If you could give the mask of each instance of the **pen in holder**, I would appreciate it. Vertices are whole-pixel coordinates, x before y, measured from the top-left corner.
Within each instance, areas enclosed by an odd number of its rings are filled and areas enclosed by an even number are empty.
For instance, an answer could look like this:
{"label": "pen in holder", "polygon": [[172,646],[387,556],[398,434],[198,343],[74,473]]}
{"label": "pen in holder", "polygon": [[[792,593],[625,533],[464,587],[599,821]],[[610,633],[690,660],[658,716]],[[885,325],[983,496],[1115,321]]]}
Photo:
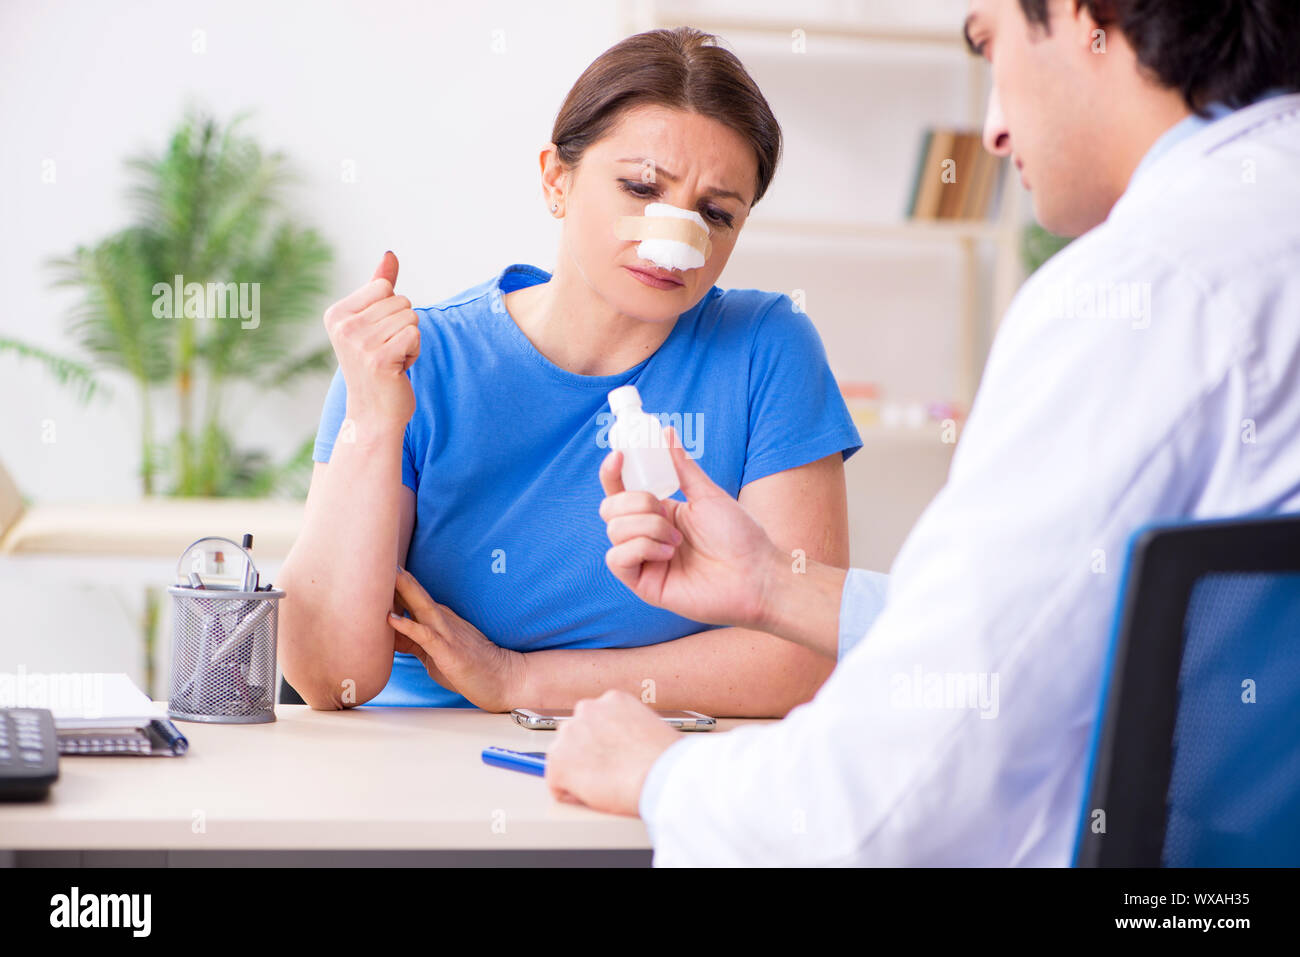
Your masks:
{"label": "pen in holder", "polygon": [[277,672],[276,651],[278,604],[285,592],[261,585],[250,551],[253,536],[245,534],[243,546],[223,537],[201,538],[186,549],[177,561],[177,583],[167,588],[173,603],[172,667],[168,715],[179,720],[220,723],[259,723],[275,721],[274,698]]}

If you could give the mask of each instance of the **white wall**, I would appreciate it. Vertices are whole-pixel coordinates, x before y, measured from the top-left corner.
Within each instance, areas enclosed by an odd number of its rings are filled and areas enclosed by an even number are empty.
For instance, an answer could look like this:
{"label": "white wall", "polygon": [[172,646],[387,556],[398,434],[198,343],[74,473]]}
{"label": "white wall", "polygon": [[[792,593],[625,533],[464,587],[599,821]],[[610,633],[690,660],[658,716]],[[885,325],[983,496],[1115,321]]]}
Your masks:
{"label": "white wall", "polygon": [[[587,63],[621,37],[627,7],[604,0],[474,3],[211,0],[120,3],[56,1],[0,4],[0,286],[5,292],[0,335],[22,337],[60,352],[73,351],[63,327],[70,295],[50,290],[44,260],[96,241],[127,223],[125,156],[159,150],[188,102],[200,102],[223,118],[252,108],[247,128],[266,148],[284,150],[303,175],[292,206],[300,221],[316,226],[336,250],[331,300],[368,279],[383,249],[395,249],[403,263],[398,289],[418,304],[432,303],[520,261],[552,268],[558,227],[542,206],[536,161],[564,95]],[[809,62],[755,53],[751,68],[787,129],[787,157],[763,206],[773,214],[899,217],[922,126],[964,117],[965,66],[959,59],[886,52],[885,66],[812,36],[809,53],[833,59],[837,88],[827,90]],[[929,331],[948,327],[954,293],[944,262],[900,262],[886,249],[872,269],[836,265],[842,250],[808,258],[797,271],[774,272],[771,244],[742,242],[720,285],[809,289],[809,312],[831,345],[836,372],[859,380],[885,376],[927,398],[944,388],[926,355],[908,373],[909,343],[923,334],[928,350],[952,348]],[[128,381],[116,379],[113,403],[81,407],[38,366],[0,355],[0,458],[26,494],[38,500],[118,500],[139,494],[136,410]],[[0,628],[0,668],[54,656],[77,635],[94,647],[96,668],[109,659],[138,675],[130,598],[0,579],[0,606],[14,612]],[[231,399],[244,441],[283,454],[314,429],[327,378],[318,378],[290,394],[238,394]],[[832,14],[860,10],[958,29],[965,0],[894,3],[824,3]],[[888,278],[908,269],[933,288],[927,300],[903,299]],[[79,615],[75,628],[55,608],[72,601]],[[55,183],[41,181],[48,160],[54,163]],[[356,168],[355,183],[341,176],[345,162]],[[912,57],[901,72],[887,58]],[[308,334],[323,343],[323,329],[311,324]]]}
{"label": "white wall", "polygon": [[[435,301],[492,275],[507,261],[550,262],[557,228],[541,202],[535,162],[563,96],[582,68],[617,38],[616,7],[600,0],[567,3],[560,17],[551,5],[530,3],[288,2],[101,3],[65,2],[0,5],[0,122],[6,146],[0,156],[4,233],[0,263],[8,307],[0,312],[0,331],[67,351],[63,320],[70,297],[50,290],[42,261],[104,236],[127,222],[123,158],[143,150],[159,151],[188,101],[200,101],[223,118],[252,107],[248,128],[267,149],[283,149],[302,173],[303,185],[295,194],[299,220],[315,225],[336,249],[332,299],[367,281],[384,249],[393,248],[404,263],[398,287],[417,304]],[[0,455],[24,492],[44,500],[92,497],[107,500],[138,494],[136,412],[128,382],[118,382],[114,407],[80,407],[38,367],[3,357],[0,367]],[[326,383],[318,380],[292,396],[243,396],[250,444],[282,449],[311,430]],[[42,184],[42,163],[54,160],[57,182]],[[56,442],[42,443],[42,422],[54,420]],[[505,53],[492,52],[493,30],[504,30]],[[345,184],[340,171],[349,160],[356,168],[356,182]],[[192,52],[196,30],[204,31],[206,53]],[[450,227],[473,240],[448,241]]]}

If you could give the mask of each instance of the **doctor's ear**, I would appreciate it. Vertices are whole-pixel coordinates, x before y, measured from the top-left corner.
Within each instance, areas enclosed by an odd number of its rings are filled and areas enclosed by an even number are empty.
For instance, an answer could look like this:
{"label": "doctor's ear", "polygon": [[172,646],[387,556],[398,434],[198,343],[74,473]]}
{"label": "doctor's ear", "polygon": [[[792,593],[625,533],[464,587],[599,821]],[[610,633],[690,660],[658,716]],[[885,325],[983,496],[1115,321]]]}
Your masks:
{"label": "doctor's ear", "polygon": [[[1106,23],[1098,22],[1094,6],[1084,3],[1068,5],[1068,23],[1077,47],[1094,54],[1106,52],[1107,43],[1112,40],[1122,42],[1123,38],[1113,17],[1108,16],[1104,8],[1101,16],[1106,19]],[[1101,4],[1105,9],[1109,4]]]}

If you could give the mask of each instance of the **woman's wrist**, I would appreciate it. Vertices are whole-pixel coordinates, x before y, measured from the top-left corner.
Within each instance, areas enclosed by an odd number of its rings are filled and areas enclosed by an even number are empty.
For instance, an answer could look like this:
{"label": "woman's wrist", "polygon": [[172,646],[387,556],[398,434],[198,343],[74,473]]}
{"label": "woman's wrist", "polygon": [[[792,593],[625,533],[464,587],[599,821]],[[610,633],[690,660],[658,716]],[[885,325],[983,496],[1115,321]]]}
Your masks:
{"label": "woman's wrist", "polygon": [[503,711],[508,711],[520,707],[538,706],[542,704],[534,687],[534,681],[538,679],[539,667],[534,667],[538,653],[519,652],[507,650],[507,673],[505,686]]}
{"label": "woman's wrist", "polygon": [[404,438],[407,423],[396,418],[365,406],[349,404],[345,410],[345,416],[336,439],[336,444],[355,444],[367,448],[372,448],[401,442]]}

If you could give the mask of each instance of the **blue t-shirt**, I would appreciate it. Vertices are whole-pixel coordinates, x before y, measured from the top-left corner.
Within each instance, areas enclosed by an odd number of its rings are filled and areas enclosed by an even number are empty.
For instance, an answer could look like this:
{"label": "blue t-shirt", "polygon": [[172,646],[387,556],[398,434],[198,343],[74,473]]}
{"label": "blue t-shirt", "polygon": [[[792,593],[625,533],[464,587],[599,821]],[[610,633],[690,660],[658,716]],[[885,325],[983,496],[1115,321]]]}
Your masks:
{"label": "blue t-shirt", "polygon": [[[409,371],[417,406],[404,434],[402,481],[416,493],[415,525],[405,566],[431,595],[501,646],[517,650],[635,647],[671,640],[712,627],[645,604],[613,577],[604,561],[609,541],[598,509],[604,495],[597,472],[608,451],[609,390],[635,383],[645,410],[676,426],[684,447],[715,482],[735,497],[746,483],[841,452],[846,459],[862,445],[813,325],[787,295],[750,289],[710,289],[694,307],[681,315],[659,349],[638,365],[612,376],[585,376],[559,368],[537,351],[506,311],[502,294],[551,279],[549,272],[517,263],[485,282],[430,308],[417,309],[422,350]],[[391,679],[371,705],[471,707],[466,699],[434,682],[415,656],[395,652]],[[336,373],[325,400],[313,458],[327,463],[347,405],[343,377]]]}

